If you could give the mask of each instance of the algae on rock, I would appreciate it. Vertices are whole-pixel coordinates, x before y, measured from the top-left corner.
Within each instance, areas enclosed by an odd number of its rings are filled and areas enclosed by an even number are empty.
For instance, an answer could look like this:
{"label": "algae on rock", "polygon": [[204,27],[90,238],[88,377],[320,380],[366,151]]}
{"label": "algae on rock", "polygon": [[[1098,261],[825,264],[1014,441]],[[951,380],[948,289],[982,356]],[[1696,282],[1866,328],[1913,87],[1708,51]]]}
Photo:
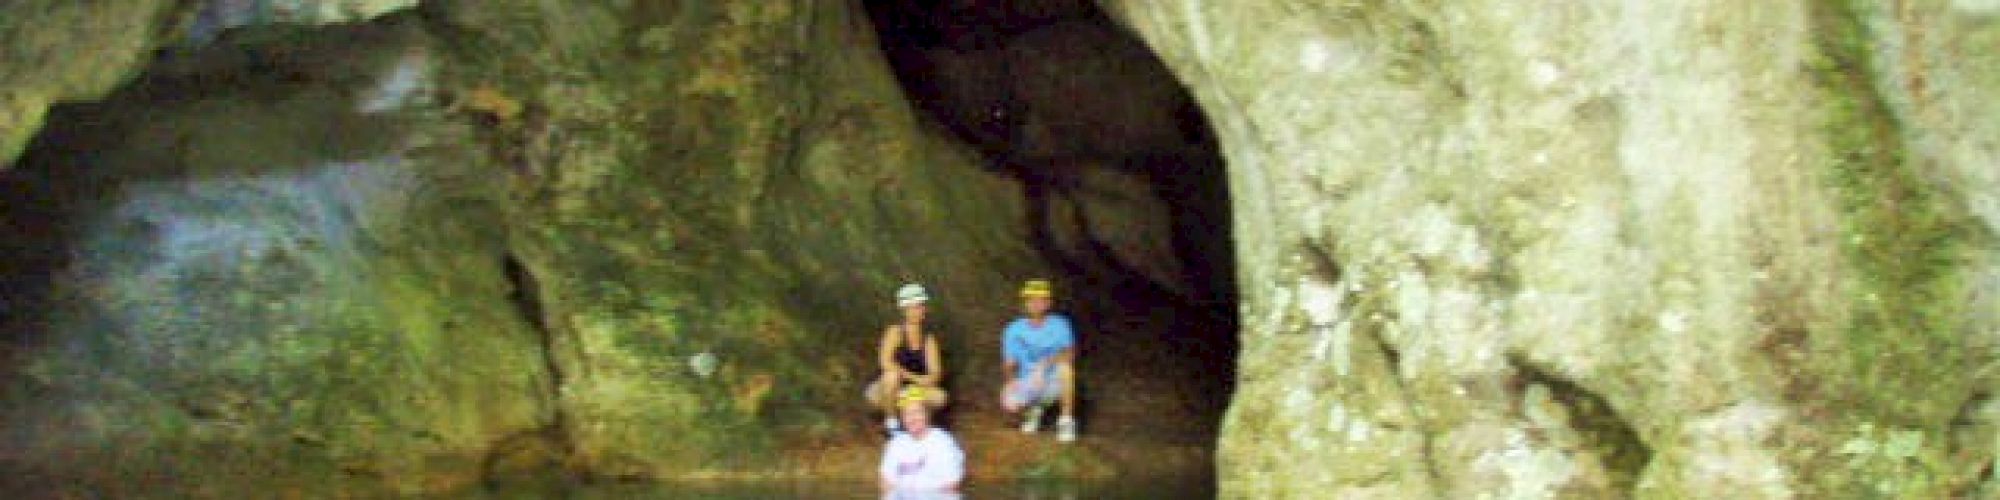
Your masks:
{"label": "algae on rock", "polygon": [[505,300],[510,285],[502,274],[504,184],[491,181],[463,143],[469,130],[421,109],[396,75],[439,63],[412,22],[387,22],[379,25],[297,32],[290,48],[215,45],[183,61],[164,63],[100,104],[66,107],[6,182],[10,192],[37,191],[46,203],[7,206],[23,227],[43,228],[16,242],[5,257],[50,263],[49,267],[12,269],[5,278],[22,309],[5,325],[16,353],[6,397],[10,470],[8,490],[119,495],[155,492],[232,496],[282,487],[406,493],[475,484],[487,473],[480,459],[497,438],[539,429],[551,409],[535,337]]}
{"label": "algae on rock", "polygon": [[64,103],[96,101],[143,69],[154,48],[168,46],[196,46],[210,42],[224,29],[270,23],[323,24],[362,21],[414,6],[418,0],[203,0],[184,3],[162,0],[20,0],[0,7],[0,70],[0,170],[9,167],[41,126],[48,107]]}
{"label": "algae on rock", "polygon": [[[1009,182],[976,169],[974,158],[919,126],[850,6],[836,3],[751,3],[543,7],[537,2],[500,2],[442,8],[437,17],[463,34],[461,49],[470,61],[460,80],[490,86],[525,103],[524,124],[499,143],[525,145],[513,246],[543,291],[565,388],[561,402],[580,467],[602,474],[658,477],[756,472],[794,438],[843,432],[837,407],[872,375],[854,359],[891,312],[885,295],[900,280],[924,281],[947,304],[1006,303],[1003,284],[1035,266],[1021,235],[1019,204]],[[945,328],[965,332],[1000,319],[945,313]],[[716,370],[707,377],[688,368],[696,357],[713,361]],[[955,347],[974,339],[952,335],[944,339]]]}
{"label": "algae on rock", "polygon": [[1218,455],[1227,496],[1305,494],[1389,497],[1433,495],[1702,497],[1943,496],[1971,491],[1979,464],[1993,463],[1994,446],[1946,437],[1984,414],[1962,409],[1993,389],[1996,272],[1992,121],[1973,118],[1992,105],[1997,67],[1979,44],[1996,30],[1992,11],[1946,2],[1536,2],[1362,2],[1337,5],[1272,0],[1223,5],[1212,2],[1103,2],[1166,59],[1214,119],[1229,164],[1244,300],[1244,366]]}
{"label": "algae on rock", "polygon": [[[894,311],[888,293],[902,280],[931,285],[948,348],[973,345],[1006,311],[1008,284],[1041,268],[1026,244],[1017,187],[916,121],[849,3],[521,1],[427,2],[404,14],[338,26],[262,25],[164,53],[137,80],[100,103],[63,107],[18,167],[5,172],[0,218],[25,237],[4,249],[6,412],[5,490],[65,494],[157,492],[215,495],[294,490],[402,494],[467,487],[533,466],[597,476],[666,478],[794,473],[793,448],[851,432],[864,405],[853,396],[872,374],[865,351]],[[992,360],[967,355],[956,368],[990,373]]]}

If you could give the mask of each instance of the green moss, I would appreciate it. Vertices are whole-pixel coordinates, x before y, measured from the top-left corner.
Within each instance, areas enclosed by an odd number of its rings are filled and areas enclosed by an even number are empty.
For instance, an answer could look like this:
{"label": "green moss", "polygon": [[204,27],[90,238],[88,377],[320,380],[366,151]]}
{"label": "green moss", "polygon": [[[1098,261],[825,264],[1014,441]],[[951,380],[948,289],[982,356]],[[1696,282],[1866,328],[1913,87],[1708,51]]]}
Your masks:
{"label": "green moss", "polygon": [[[1974,355],[1962,345],[1968,337],[1966,268],[1973,249],[1988,239],[1946,188],[1925,177],[1903,140],[1902,125],[1875,81],[1876,65],[1859,1],[1810,2],[1820,52],[1807,70],[1822,93],[1821,133],[1832,154],[1827,170],[1842,218],[1842,249],[1846,267],[1849,317],[1831,339],[1821,339],[1815,344],[1838,347],[1815,376],[1823,384],[1806,396],[1823,411],[1858,421],[1854,428],[1874,428],[1869,422],[1906,429],[1899,432],[1927,432],[1944,424],[1971,387]],[[1828,470],[1817,481],[1835,491],[1890,493],[1879,479],[1887,477],[1935,477],[1942,471],[1933,452],[1913,452],[1894,461],[1855,459],[1846,463],[1847,474]],[[1938,492],[1933,483],[1914,480],[1895,483],[1895,492],[1923,497]],[[1869,433],[1861,432],[1854,442],[1872,442]]]}

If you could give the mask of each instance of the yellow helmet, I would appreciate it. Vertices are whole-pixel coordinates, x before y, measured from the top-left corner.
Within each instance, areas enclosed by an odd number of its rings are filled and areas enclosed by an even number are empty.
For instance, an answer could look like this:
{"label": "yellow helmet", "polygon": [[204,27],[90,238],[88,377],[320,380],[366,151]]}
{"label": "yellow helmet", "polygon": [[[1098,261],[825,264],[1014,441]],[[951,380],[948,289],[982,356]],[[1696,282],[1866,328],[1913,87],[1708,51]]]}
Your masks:
{"label": "yellow helmet", "polygon": [[897,397],[897,407],[904,407],[913,404],[920,404],[927,408],[935,406],[939,403],[935,400],[937,395],[933,394],[931,390],[923,386],[909,386],[900,391]]}
{"label": "yellow helmet", "polygon": [[1021,298],[1048,298],[1053,296],[1053,290],[1050,281],[1043,279],[1027,280],[1020,291]]}

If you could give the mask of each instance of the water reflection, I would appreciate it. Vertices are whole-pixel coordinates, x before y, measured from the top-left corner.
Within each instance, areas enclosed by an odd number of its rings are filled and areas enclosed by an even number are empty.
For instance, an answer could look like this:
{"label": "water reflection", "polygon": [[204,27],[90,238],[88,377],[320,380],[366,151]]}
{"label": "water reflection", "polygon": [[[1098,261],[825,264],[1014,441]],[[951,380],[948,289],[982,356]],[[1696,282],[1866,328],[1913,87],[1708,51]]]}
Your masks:
{"label": "water reflection", "polygon": [[489,491],[450,496],[451,500],[481,500],[561,498],[596,500],[645,498],[758,499],[786,498],[927,500],[938,499],[1013,499],[1036,500],[1207,498],[1214,496],[1213,485],[1196,479],[1177,477],[1151,477],[1084,481],[1058,480],[981,481],[969,483],[962,493],[954,495],[885,494],[871,481],[825,479],[791,480],[672,482],[630,482],[528,486],[516,485]]}

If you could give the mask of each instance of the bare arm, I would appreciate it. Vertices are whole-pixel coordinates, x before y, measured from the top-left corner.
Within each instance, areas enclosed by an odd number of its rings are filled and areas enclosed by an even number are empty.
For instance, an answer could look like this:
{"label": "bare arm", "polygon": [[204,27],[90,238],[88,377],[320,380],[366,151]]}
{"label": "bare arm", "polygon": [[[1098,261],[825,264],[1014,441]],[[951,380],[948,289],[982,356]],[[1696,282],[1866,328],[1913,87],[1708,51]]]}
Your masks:
{"label": "bare arm", "polygon": [[925,385],[930,385],[934,386],[940,383],[944,373],[944,366],[942,362],[942,356],[935,336],[927,336],[925,350],[927,374],[919,378],[919,381]]}
{"label": "bare arm", "polygon": [[878,360],[881,370],[885,373],[896,373],[900,371],[894,360],[894,352],[898,341],[896,328],[892,326],[886,329],[882,337],[878,354]]}
{"label": "bare arm", "polygon": [[1076,351],[1075,335],[1073,328],[1066,319],[1061,319],[1059,335],[1068,345],[1053,355],[1049,356],[1043,361],[1044,365],[1039,367],[1041,373],[1045,375],[1056,366],[1063,365],[1069,365],[1074,359]]}
{"label": "bare arm", "polygon": [[[1071,347],[1064,349],[1053,355],[1046,357],[1036,365],[1035,370],[1040,377],[1046,377],[1055,367],[1068,364],[1073,360],[1075,348]],[[1043,379],[1037,378],[1038,381]]]}

